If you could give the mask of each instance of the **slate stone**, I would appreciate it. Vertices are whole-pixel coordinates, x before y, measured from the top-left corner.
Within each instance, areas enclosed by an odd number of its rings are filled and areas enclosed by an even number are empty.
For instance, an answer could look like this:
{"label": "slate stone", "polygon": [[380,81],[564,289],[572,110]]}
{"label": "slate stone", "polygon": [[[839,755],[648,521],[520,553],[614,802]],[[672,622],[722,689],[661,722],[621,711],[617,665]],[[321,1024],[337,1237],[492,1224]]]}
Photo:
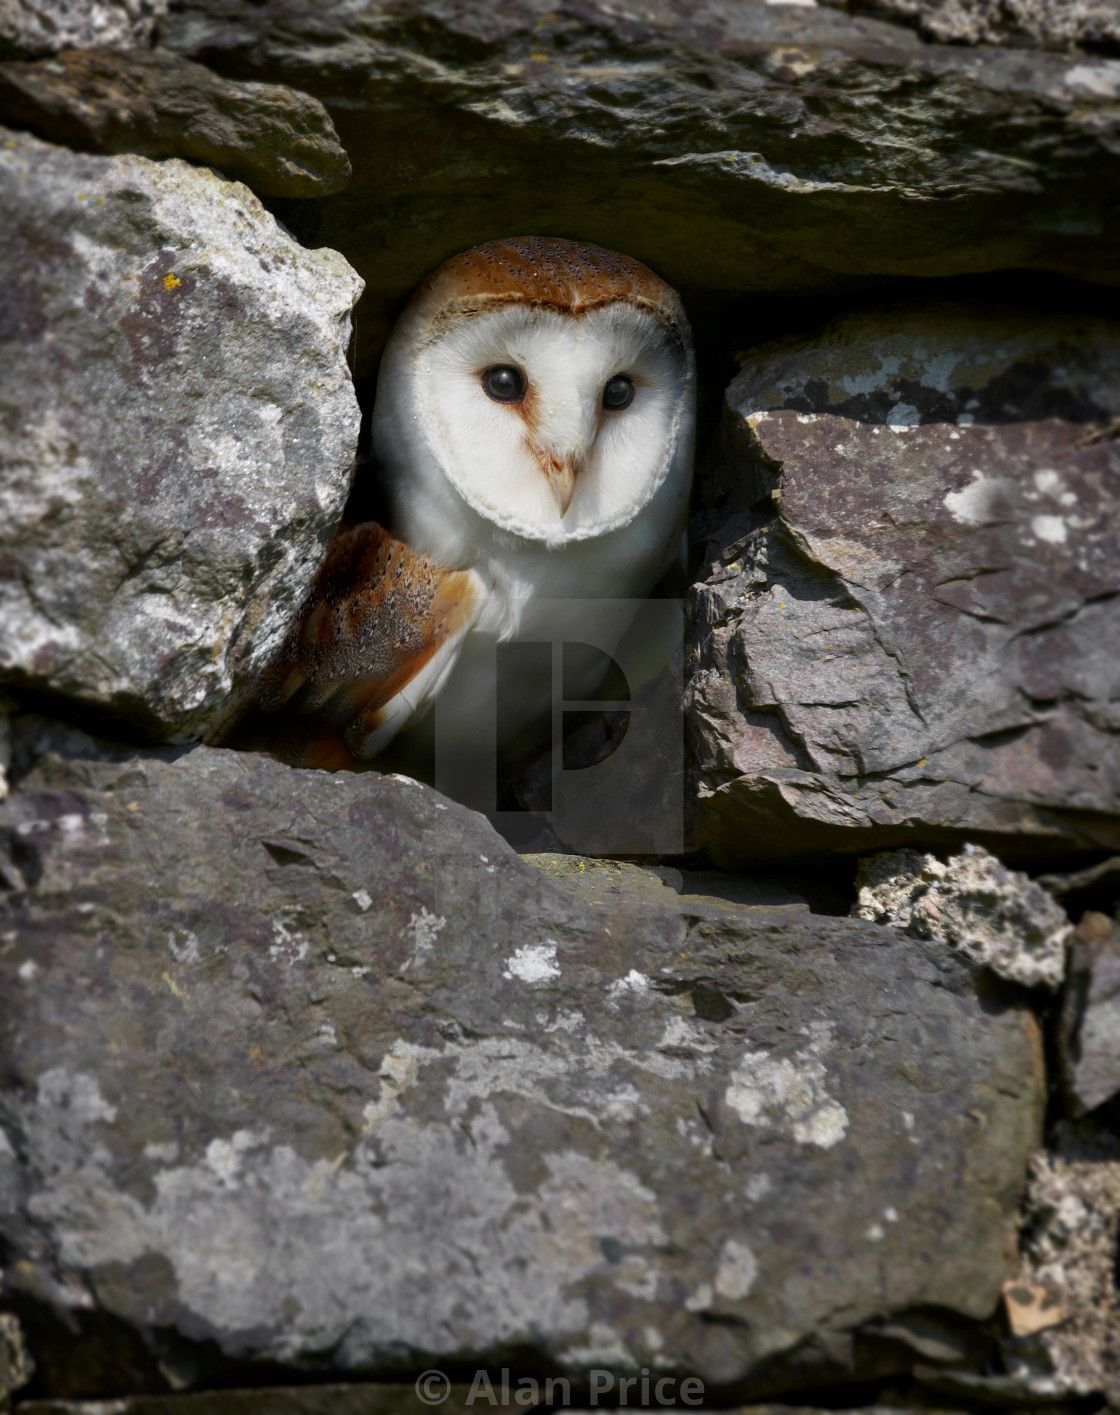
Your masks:
{"label": "slate stone", "polygon": [[3,1065],[0,1229],[9,1252],[3,1297],[27,1327],[39,1396],[113,1395],[209,1384],[260,1384],[251,1371],[407,1379],[440,1362],[517,1368],[518,1374],[660,1371],[752,1397],[910,1370],[930,1336],[890,1337],[932,1309],[942,1352],[994,1311],[1014,1258],[1016,1211],[1044,1100],[1038,1027],[1019,990],[997,991],[941,942],[903,938],[860,920],[734,908],[662,890],[628,925],[519,859],[482,819],[407,778],[294,771],[264,757],[198,748],[173,761],[41,762],[0,809],[10,887],[0,894],[0,1055]]}
{"label": "slate stone", "polygon": [[0,63],[0,122],[79,151],[107,154],[132,153],[155,159],[178,157],[219,169],[223,175],[244,182],[259,195],[305,198],[339,192],[350,178],[350,165],[327,114],[316,100],[278,84],[232,83],[177,55],[141,50],[77,49],[43,61]]}
{"label": "slate stone", "polygon": [[0,59],[26,59],[55,54],[69,49],[93,46],[149,47],[155,40],[160,22],[167,14],[168,0],[59,0],[7,0],[0,8]]}
{"label": "slate stone", "polygon": [[588,906],[593,906],[606,913],[633,916],[649,911],[658,914],[674,907],[684,881],[683,872],[671,866],[646,866],[628,862],[547,852],[522,854],[521,858],[539,870],[551,881]]}
{"label": "slate stone", "polygon": [[360,419],[345,355],[360,281],[336,252],[303,250],[246,188],[176,160],[81,155],[0,129],[0,682],[12,689],[65,696],[114,717],[117,731],[183,740],[195,737],[230,687],[233,672],[271,654],[304,593],[345,501]]}
{"label": "slate stone", "polygon": [[906,27],[825,8],[766,4],[756,0],[651,0],[623,9],[610,0],[451,0],[383,0],[333,7],[263,0],[183,0],[164,25],[165,45],[232,78],[282,82],[320,98],[332,116],[356,173],[345,193],[283,214],[307,240],[340,249],[367,282],[355,362],[359,375],[372,376],[388,327],[408,293],[446,257],[477,242],[526,232],[579,238],[638,257],[685,294],[698,334],[726,319],[729,302],[751,296],[846,294],[890,277],[959,275],[1005,268],[1048,270],[1116,284],[1118,265],[1112,211],[1117,198],[1120,77],[1109,62],[1042,52],[925,44]]}
{"label": "slate stone", "polygon": [[1067,982],[1058,1029],[1060,1075],[1068,1112],[1076,1119],[1120,1096],[1120,924],[1101,913],[1090,910],[1082,916],[1073,937]]}
{"label": "slate stone", "polygon": [[913,302],[852,314],[811,335],[751,351],[726,395],[721,451],[703,492],[709,508],[696,523],[707,540],[706,563],[693,595],[687,714],[698,766],[698,840],[729,869],[808,852],[983,844],[1005,862],[1057,860],[1075,852],[1120,848],[1120,504],[1120,341],[1107,321],[977,306]]}

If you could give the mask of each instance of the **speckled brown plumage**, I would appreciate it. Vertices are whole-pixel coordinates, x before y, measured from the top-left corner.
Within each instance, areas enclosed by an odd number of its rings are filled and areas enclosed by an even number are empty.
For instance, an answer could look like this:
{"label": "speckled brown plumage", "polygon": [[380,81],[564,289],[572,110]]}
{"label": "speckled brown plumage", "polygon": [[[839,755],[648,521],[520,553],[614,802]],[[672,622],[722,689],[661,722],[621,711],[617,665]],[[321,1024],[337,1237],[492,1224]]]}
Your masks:
{"label": "speckled brown plumage", "polygon": [[[210,745],[222,745],[239,738],[247,714],[287,712],[284,729],[266,735],[280,738],[280,753],[305,765],[353,765],[347,742],[357,743],[379,725],[378,713],[470,618],[475,606],[468,574],[444,571],[428,558],[417,555],[374,522],[343,529],[331,544],[300,613],[283,646],[266,671],[243,691],[207,736]],[[315,719],[317,730],[292,733],[291,716]],[[287,738],[302,744],[294,750]]]}

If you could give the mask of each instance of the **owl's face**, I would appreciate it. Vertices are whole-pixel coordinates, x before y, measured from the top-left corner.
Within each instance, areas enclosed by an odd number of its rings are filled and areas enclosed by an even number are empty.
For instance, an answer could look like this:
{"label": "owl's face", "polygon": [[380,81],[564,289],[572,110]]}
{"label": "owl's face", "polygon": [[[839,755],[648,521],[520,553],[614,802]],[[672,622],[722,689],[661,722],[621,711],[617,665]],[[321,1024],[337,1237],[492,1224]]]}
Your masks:
{"label": "owl's face", "polygon": [[[374,434],[381,458],[399,462],[403,443],[409,446],[419,465],[392,470],[427,482],[435,472],[479,516],[506,531],[554,546],[607,533],[630,522],[654,496],[674,466],[692,458],[694,375],[687,323],[672,290],[628,258],[567,242],[497,242],[449,262],[423,289],[394,331],[382,363]],[[402,441],[402,422],[387,405],[407,403],[410,426]]]}

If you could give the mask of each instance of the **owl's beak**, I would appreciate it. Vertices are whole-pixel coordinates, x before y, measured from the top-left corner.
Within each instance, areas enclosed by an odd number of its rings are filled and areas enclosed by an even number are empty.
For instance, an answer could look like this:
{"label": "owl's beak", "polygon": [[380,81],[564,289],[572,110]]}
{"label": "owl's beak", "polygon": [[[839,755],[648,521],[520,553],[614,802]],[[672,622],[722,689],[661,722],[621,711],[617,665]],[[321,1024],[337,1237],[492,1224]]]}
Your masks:
{"label": "owl's beak", "polygon": [[562,458],[550,459],[550,464],[546,474],[559,508],[561,517],[567,512],[574,494],[578,462],[574,457],[569,456]]}
{"label": "owl's beak", "polygon": [[597,419],[586,415],[585,401],[572,400],[553,409],[550,415],[553,435],[539,440],[531,437],[530,446],[555,498],[562,519],[573,499],[577,479],[583,470],[597,432]]}

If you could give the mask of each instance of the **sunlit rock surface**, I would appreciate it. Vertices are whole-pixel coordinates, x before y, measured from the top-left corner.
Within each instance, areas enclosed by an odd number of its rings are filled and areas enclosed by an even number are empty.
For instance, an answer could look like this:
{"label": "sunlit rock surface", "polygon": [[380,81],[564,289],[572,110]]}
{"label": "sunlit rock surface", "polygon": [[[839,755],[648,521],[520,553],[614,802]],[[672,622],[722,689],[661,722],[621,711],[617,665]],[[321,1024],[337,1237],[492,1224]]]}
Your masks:
{"label": "sunlit rock surface", "polygon": [[260,196],[312,197],[340,191],[349,179],[350,165],[324,109],[316,100],[280,85],[230,82],[177,55],[141,50],[75,49],[43,61],[0,63],[0,122],[83,152],[138,154],[153,158],[180,157],[221,170],[221,174],[246,183]]}
{"label": "sunlit rock surface", "polygon": [[1068,917],[1044,889],[1020,872],[1006,869],[994,856],[976,846],[969,846],[946,861],[913,850],[885,852],[860,862],[856,916],[889,925],[918,937],[940,938],[1005,978],[1029,987],[1041,986],[1057,992],[1066,974],[1066,949],[1074,930]]}
{"label": "sunlit rock surface", "polygon": [[820,0],[825,4],[857,13],[868,14],[914,26],[926,39],[948,43],[979,44],[1038,45],[1046,48],[1115,56],[1120,50],[1120,13],[1114,0],[993,0]]}
{"label": "sunlit rock surface", "polygon": [[599,910],[518,858],[479,817],[406,778],[300,773],[255,755],[196,749],[175,761],[67,763],[48,756],[0,811],[9,887],[0,896],[2,1011],[6,1296],[27,1318],[46,1390],[162,1388],[167,1376],[195,1384],[266,1359],[291,1368],[380,1373],[518,1350],[540,1370],[659,1368],[758,1391],[906,1370],[933,1347],[958,1354],[966,1321],[989,1317],[1014,1266],[1015,1216],[1043,1099],[1039,1029],[1017,990],[980,992],[975,968],[942,943],[903,938],[867,922],[681,895],[656,875],[634,885],[632,908]]}
{"label": "sunlit rock surface", "polygon": [[35,58],[71,49],[93,46],[146,47],[154,43],[160,22],[168,13],[168,0],[76,0],[5,0],[0,9],[0,58]]}
{"label": "sunlit rock surface", "polygon": [[722,865],[742,865],[819,849],[859,851],[918,841],[930,844],[984,843],[1003,859],[1040,859],[1120,845],[1120,446],[1120,342],[1109,322],[943,302],[894,305],[849,316],[812,335],[750,351],[726,395],[722,448],[702,488],[697,530],[707,541],[706,562],[693,595],[688,716],[698,770],[698,838]]}
{"label": "sunlit rock surface", "polygon": [[84,156],[0,129],[0,682],[66,697],[113,713],[129,730],[181,739],[196,736],[229,687],[232,672],[270,652],[307,587],[346,497],[359,417],[346,357],[351,311],[362,284],[339,254],[299,247],[246,188],[177,160]]}
{"label": "sunlit rock surface", "polygon": [[402,299],[443,259],[476,242],[523,233],[572,236],[637,256],[686,295],[697,331],[742,296],[850,293],[886,277],[955,275],[1005,268],[1037,268],[1115,283],[1119,266],[1111,212],[1117,198],[1120,76],[1111,60],[1044,52],[928,44],[900,25],[829,9],[734,0],[650,0],[624,8],[608,0],[521,0],[498,7],[486,0],[380,0],[332,7],[239,0],[184,0],[164,25],[165,45],[232,78],[286,83],[322,100],[355,167],[346,192],[287,215],[306,239],[340,249],[368,283],[358,334],[357,369],[368,375]]}

